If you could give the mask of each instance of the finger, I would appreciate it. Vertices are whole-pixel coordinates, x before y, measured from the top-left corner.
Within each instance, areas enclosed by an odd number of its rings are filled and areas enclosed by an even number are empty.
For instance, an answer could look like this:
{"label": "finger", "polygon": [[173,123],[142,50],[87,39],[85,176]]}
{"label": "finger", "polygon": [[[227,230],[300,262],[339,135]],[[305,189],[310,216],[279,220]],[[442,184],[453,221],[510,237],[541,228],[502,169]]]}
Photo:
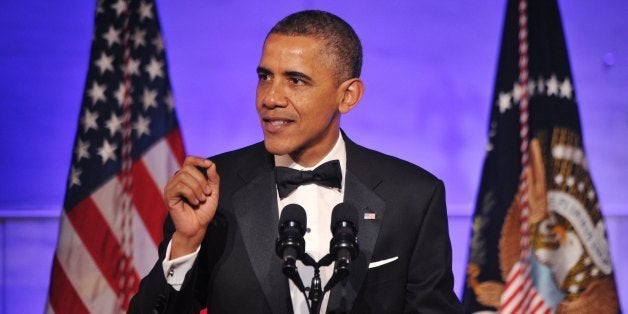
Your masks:
{"label": "finger", "polygon": [[175,177],[171,178],[166,186],[164,193],[164,198],[169,207],[174,206],[180,202],[183,201],[196,205],[198,201],[203,200],[204,194],[200,192],[196,192],[195,190],[200,190],[200,186],[196,179],[195,179],[189,174],[185,172],[179,172]]}
{"label": "finger", "polygon": [[[198,176],[202,176],[195,170],[196,174],[191,173],[187,172],[183,172],[177,175],[178,176],[177,180],[180,185],[177,185],[177,188],[181,188],[186,187],[186,191],[190,190],[193,195],[193,198],[202,201],[206,201],[206,195],[204,192],[204,186],[206,185],[206,181],[203,179],[199,179]],[[197,206],[198,202],[192,202],[192,199],[188,198],[188,200]],[[188,196],[186,194],[186,199]]]}
{"label": "finger", "polygon": [[[200,169],[196,166],[190,165],[185,165],[177,175],[184,174],[192,176],[197,181],[205,195],[209,195],[211,192],[209,188],[208,183],[206,172],[205,168]],[[212,165],[211,161],[209,164]]]}
{"label": "finger", "polygon": [[[207,180],[206,169],[211,166],[212,162],[207,159],[194,156],[188,156],[184,162],[184,167],[193,167],[197,169],[203,176],[205,180]],[[206,192],[209,193],[209,191]]]}
{"label": "finger", "polygon": [[170,210],[174,209],[179,203],[183,202],[188,204],[194,206],[198,205],[200,201],[196,196],[192,188],[186,185],[180,181],[170,183],[166,189],[164,197],[167,205]]}
{"label": "finger", "polygon": [[193,166],[205,168],[209,167],[212,163],[212,162],[205,158],[193,156],[187,156],[185,160],[184,161],[183,166]]}
{"label": "finger", "polygon": [[217,172],[216,165],[212,162],[210,167],[207,168],[206,173],[208,181],[208,188],[210,188],[212,192],[218,193],[219,189],[220,182],[220,178]]}

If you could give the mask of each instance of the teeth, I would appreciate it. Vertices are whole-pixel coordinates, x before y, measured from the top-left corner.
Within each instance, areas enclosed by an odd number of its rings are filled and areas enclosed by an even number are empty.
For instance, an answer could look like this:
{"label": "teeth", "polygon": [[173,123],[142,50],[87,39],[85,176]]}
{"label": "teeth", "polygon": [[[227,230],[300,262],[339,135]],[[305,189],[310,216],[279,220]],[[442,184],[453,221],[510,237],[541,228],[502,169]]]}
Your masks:
{"label": "teeth", "polygon": [[282,120],[278,120],[276,121],[270,121],[270,122],[273,126],[277,126],[284,125],[288,123],[288,121]]}

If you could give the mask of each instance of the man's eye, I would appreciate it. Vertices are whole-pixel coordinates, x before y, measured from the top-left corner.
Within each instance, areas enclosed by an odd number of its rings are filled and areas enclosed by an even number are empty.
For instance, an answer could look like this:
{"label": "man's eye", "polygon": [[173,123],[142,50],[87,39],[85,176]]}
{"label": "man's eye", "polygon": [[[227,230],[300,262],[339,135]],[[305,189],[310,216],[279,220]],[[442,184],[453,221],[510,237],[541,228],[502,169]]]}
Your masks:
{"label": "man's eye", "polygon": [[266,81],[270,79],[270,76],[267,74],[262,73],[258,74],[258,80],[261,81]]}
{"label": "man's eye", "polygon": [[295,85],[303,85],[305,83],[302,79],[298,78],[291,78],[290,77],[289,82]]}

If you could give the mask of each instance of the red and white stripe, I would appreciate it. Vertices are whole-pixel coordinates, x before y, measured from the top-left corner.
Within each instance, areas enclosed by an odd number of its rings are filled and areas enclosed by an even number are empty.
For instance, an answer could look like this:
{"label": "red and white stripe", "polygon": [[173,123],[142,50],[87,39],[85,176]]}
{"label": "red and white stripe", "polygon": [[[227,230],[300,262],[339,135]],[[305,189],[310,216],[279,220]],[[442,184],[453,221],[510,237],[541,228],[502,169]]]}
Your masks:
{"label": "red and white stripe", "polygon": [[[132,164],[130,173],[133,183],[130,193],[132,202],[130,207],[133,241],[129,252],[123,246],[123,240],[124,214],[118,210],[119,200],[125,189],[121,175],[112,178],[72,209],[62,212],[58,244],[53,263],[52,279],[46,313],[116,313],[125,311],[129,303],[119,304],[119,295],[125,293],[125,287],[120,286],[121,279],[130,279],[134,284],[128,293],[132,294],[136,291],[140,278],[147,274],[157,259],[157,246],[162,237],[161,230],[167,210],[164,204],[162,191],[168,179],[182,164],[184,156],[179,130],[177,129],[168,136],[159,141],[145,153],[143,157]],[[119,271],[119,263],[124,259],[130,259],[129,272],[123,273]]]}
{"label": "red and white stripe", "polygon": [[527,174],[529,167],[529,125],[528,120],[529,116],[528,76],[528,39],[527,16],[527,0],[520,0],[518,9],[519,13],[519,30],[518,34],[519,48],[519,83],[522,93],[520,100],[520,132],[521,144],[520,148],[522,169],[519,188],[521,215],[520,214],[521,252],[520,259],[512,268],[507,278],[505,288],[500,299],[500,313],[551,313],[552,311],[533,284],[530,272],[530,264],[529,225],[528,220],[529,216]]}

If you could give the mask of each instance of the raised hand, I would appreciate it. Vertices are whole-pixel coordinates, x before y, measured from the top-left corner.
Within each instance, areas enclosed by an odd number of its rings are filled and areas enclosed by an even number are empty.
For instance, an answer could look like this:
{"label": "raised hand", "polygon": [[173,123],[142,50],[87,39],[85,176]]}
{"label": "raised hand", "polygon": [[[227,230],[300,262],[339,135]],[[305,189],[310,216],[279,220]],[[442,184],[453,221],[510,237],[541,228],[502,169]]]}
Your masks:
{"label": "raised hand", "polygon": [[[206,232],[206,228],[213,218],[217,209],[219,193],[219,185],[220,179],[217,173],[215,164],[209,160],[200,157],[188,156],[185,160],[182,168],[167,182],[164,193],[164,200],[174,223],[176,230],[172,237],[170,260],[185,255],[195,251],[200,245]],[[201,172],[203,168],[205,173]]]}

